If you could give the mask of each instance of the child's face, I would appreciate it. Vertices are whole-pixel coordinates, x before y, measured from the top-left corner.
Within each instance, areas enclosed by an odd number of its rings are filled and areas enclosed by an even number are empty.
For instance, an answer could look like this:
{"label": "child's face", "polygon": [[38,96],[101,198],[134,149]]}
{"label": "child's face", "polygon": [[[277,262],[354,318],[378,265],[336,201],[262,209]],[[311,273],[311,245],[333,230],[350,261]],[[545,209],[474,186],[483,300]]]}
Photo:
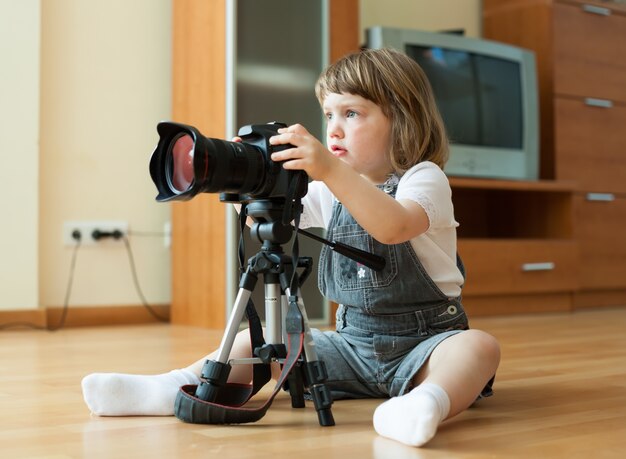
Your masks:
{"label": "child's face", "polygon": [[324,100],[323,108],[327,123],[327,146],[332,153],[344,161],[359,173],[375,183],[383,183],[392,169],[389,159],[391,128],[391,122],[383,113],[380,107],[373,102],[357,95],[345,93],[329,93]]}

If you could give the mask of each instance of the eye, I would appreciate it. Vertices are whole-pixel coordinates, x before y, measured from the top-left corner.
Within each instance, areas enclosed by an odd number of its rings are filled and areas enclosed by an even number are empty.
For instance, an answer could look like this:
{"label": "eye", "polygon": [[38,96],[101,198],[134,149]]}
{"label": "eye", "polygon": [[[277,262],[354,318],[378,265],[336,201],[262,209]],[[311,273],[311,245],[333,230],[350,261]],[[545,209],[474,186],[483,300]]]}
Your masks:
{"label": "eye", "polygon": [[349,118],[353,118],[357,116],[359,114],[353,110],[348,110],[346,113],[346,117]]}
{"label": "eye", "polygon": [[331,120],[333,118],[333,114],[329,112],[325,114],[326,119]]}

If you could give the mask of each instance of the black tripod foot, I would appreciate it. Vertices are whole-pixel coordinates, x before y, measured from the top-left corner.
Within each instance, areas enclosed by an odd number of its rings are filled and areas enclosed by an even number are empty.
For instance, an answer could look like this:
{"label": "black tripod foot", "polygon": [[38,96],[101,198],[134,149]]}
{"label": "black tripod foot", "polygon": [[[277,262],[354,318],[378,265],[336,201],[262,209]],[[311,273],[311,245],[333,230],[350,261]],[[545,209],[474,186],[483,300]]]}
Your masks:
{"label": "black tripod foot", "polygon": [[335,424],[334,418],[332,413],[330,409],[328,408],[329,409],[324,409],[317,411],[319,423],[322,426],[334,426]]}
{"label": "black tripod foot", "polygon": [[318,415],[318,419],[321,426],[334,426],[335,422],[331,411],[331,407],[333,402],[331,392],[324,383],[327,379],[327,374],[325,365],[323,361],[315,361],[313,362],[307,362],[307,377],[310,382],[309,387],[310,393],[316,410]]}
{"label": "black tripod foot", "polygon": [[202,400],[212,402],[216,400],[220,388],[226,385],[231,368],[229,364],[227,364],[211,360],[207,360],[203,367],[201,376],[204,380],[197,388],[195,395],[198,398]]}
{"label": "black tripod foot", "polygon": [[301,365],[296,365],[292,370],[288,377],[287,382],[287,387],[289,391],[291,398],[291,402],[292,408],[305,408],[304,387],[304,381],[302,373]]}

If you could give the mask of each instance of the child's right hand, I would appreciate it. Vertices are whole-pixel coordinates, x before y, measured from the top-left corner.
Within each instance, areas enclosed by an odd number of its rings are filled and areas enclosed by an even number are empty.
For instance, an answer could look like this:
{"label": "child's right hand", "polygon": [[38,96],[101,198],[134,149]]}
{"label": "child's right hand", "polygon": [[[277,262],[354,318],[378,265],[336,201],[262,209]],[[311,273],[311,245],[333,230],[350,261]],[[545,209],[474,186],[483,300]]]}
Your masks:
{"label": "child's right hand", "polygon": [[316,138],[311,134],[300,124],[296,124],[285,128],[280,128],[277,135],[270,138],[270,145],[282,145],[291,144],[294,148],[289,148],[272,154],[272,160],[277,161],[284,161],[283,168],[290,170],[304,170],[314,180],[323,180],[339,160]]}

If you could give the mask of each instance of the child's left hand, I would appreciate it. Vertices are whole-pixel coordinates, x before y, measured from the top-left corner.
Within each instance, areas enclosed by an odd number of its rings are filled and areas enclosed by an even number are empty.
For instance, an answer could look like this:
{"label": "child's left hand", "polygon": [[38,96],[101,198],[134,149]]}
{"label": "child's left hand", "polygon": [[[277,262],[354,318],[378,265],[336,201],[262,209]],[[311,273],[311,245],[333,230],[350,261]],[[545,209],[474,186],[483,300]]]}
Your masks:
{"label": "child's left hand", "polygon": [[312,135],[300,124],[296,124],[285,128],[280,128],[277,135],[271,137],[269,141],[271,145],[279,145],[290,144],[295,147],[280,151],[272,154],[272,160],[277,161],[284,161],[283,168],[291,170],[304,170],[312,179],[323,181],[329,172],[333,170],[333,166],[338,159],[317,139]]}

